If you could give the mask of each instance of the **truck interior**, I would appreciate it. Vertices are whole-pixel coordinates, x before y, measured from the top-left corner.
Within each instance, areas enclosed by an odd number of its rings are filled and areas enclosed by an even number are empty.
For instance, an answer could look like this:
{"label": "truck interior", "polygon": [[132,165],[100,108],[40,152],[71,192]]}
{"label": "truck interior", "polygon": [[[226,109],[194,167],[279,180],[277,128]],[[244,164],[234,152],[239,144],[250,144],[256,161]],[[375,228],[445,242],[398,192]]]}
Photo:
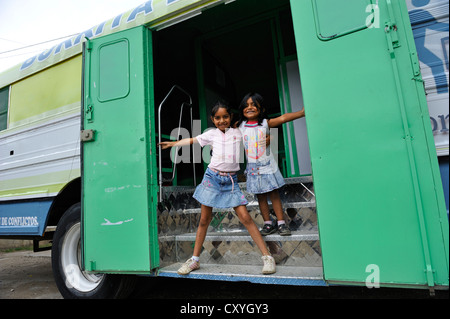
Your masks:
{"label": "truck interior", "polygon": [[[177,115],[183,102],[189,102],[187,95],[180,90],[174,90],[166,97],[173,86],[177,85],[191,96],[193,103],[192,107],[193,119],[201,119],[201,130],[194,132],[196,136],[213,125],[210,119],[210,110],[217,100],[225,100],[233,109],[237,121],[240,100],[249,92],[259,92],[264,98],[269,118],[293,111],[301,110],[303,105],[294,34],[291,15],[289,8],[289,1],[259,1],[249,0],[223,5],[207,10],[201,14],[186,21],[153,33],[154,76],[156,80],[154,84],[156,107],[165,99],[161,112],[161,127],[162,140],[179,139],[187,136],[173,136],[173,131],[180,126],[191,130],[189,111],[186,107],[181,120]],[[305,119],[301,119],[278,128],[278,163],[284,177],[296,177],[311,174]],[[194,181],[193,167],[187,163],[178,163],[173,181],[168,184],[181,186],[196,185],[195,180],[200,181],[204,171],[202,161],[197,158]],[[165,182],[172,179],[173,171],[170,166],[163,168]],[[163,152],[162,162],[171,163],[170,152]]]}
{"label": "truck interior", "polygon": [[[176,140],[201,134],[207,128],[214,127],[210,119],[210,111],[217,100],[224,100],[231,106],[236,120],[240,101],[249,92],[258,92],[264,97],[267,116],[271,118],[303,109],[303,102],[292,19],[288,0],[276,1],[245,0],[217,6],[183,22],[152,33],[153,45],[155,112],[158,128],[158,141]],[[315,203],[305,119],[301,118],[277,128],[276,153],[280,170],[287,184],[281,192],[286,219],[294,235],[280,241],[280,235],[265,239],[279,266],[296,266],[280,272],[288,276],[318,279],[322,279],[321,258],[315,210]],[[161,268],[160,275],[171,276],[180,264],[191,256],[200,212],[200,205],[191,197],[195,187],[201,180],[207,165],[204,161],[206,151],[199,161],[199,146],[189,163],[178,163],[175,168],[169,151],[159,151],[160,173],[160,200],[158,206],[158,233]],[[227,271],[240,274],[250,274],[261,262],[259,253],[255,248],[250,237],[231,208],[227,210],[213,210],[213,217],[201,258],[202,264],[220,265],[220,272]],[[250,203],[247,208],[258,226],[262,226],[263,222],[255,196],[245,192],[245,182],[240,185]],[[244,176],[245,163],[241,163],[240,179]],[[200,120],[191,132],[192,119]],[[186,128],[191,135],[181,132],[178,127]],[[178,155],[182,157],[182,150],[178,150]]]}

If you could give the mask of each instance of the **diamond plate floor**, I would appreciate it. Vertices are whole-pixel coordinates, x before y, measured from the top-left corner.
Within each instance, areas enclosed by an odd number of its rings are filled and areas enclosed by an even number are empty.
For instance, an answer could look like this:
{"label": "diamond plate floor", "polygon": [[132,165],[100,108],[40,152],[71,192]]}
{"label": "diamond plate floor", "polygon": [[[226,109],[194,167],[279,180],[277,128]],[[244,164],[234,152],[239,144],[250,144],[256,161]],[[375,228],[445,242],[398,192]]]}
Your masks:
{"label": "diamond plate floor", "polygon": [[[310,276],[305,274],[313,272],[315,280],[322,277],[322,260],[318,230],[314,191],[311,177],[286,179],[286,185],[279,191],[283,206],[285,221],[292,232],[292,236],[282,236],[275,234],[263,237],[273,257],[281,274],[288,273],[294,269],[298,274],[291,276],[300,280],[310,280]],[[233,209],[213,209],[212,220],[199,258],[203,269],[192,276],[208,276],[213,272],[215,277],[258,276],[254,269],[259,269],[262,264],[260,252],[235,213]],[[195,188],[191,187],[164,187],[163,201],[158,204],[158,229],[160,256],[160,264],[163,268],[162,272],[173,277],[180,264],[192,256],[198,222],[200,217],[200,204],[191,196]],[[254,195],[247,193],[244,182],[240,186],[249,202],[247,209],[258,227],[262,227],[264,221],[260,213],[258,203]]]}
{"label": "diamond plate floor", "polygon": [[178,275],[177,270],[181,267],[182,263],[173,264],[160,270],[158,276],[194,279],[218,280],[233,281],[247,281],[255,283],[268,284],[291,285],[324,286],[326,285],[323,279],[323,269],[320,267],[303,267],[277,266],[275,274],[269,275],[265,275],[261,274],[262,265],[262,261],[257,265],[250,266],[234,265],[221,265],[209,264],[205,265],[201,264],[201,268],[187,275]]}

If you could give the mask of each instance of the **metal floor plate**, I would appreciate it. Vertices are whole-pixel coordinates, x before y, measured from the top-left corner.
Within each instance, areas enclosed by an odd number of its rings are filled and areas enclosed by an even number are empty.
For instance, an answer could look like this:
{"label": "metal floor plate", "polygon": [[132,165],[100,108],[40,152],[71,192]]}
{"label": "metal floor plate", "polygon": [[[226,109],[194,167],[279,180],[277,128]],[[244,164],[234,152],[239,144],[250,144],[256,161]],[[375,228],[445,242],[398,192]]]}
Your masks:
{"label": "metal floor plate", "polygon": [[177,263],[164,268],[160,269],[158,276],[165,277],[195,279],[214,280],[231,281],[246,281],[254,283],[263,284],[293,285],[310,286],[325,286],[327,285],[323,279],[323,271],[322,267],[301,267],[277,266],[277,273],[270,275],[261,275],[262,263],[258,266],[238,265],[230,265],[202,264],[200,269],[193,272],[188,275],[178,275],[177,270],[181,267],[182,263]]}

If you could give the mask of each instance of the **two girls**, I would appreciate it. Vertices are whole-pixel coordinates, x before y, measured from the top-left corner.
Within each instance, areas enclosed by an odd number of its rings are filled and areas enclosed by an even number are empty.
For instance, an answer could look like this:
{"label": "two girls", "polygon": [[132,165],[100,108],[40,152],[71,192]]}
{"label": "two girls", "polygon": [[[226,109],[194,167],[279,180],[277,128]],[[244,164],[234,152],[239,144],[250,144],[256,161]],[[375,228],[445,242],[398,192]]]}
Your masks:
{"label": "two girls", "polygon": [[228,208],[233,207],[240,220],[246,228],[261,252],[264,265],[262,271],[263,275],[275,273],[275,260],[270,254],[258,229],[248,212],[246,207],[248,203],[240,189],[237,182],[237,174],[239,170],[240,144],[242,137],[240,130],[235,128],[231,128],[232,117],[230,108],[223,103],[218,102],[211,111],[211,120],[217,128],[208,131],[194,138],[189,138],[174,142],[161,142],[162,149],[177,146],[183,146],[197,143],[201,146],[211,145],[213,150],[212,158],[201,183],[195,190],[193,197],[201,203],[201,216],[197,232],[193,256],[183,264],[177,273],[181,275],[186,275],[192,271],[200,268],[199,258],[206,235],[207,230],[212,218],[212,208]]}
{"label": "two girls", "polygon": [[[240,118],[237,124],[238,128],[231,128],[232,115],[230,108],[223,103],[219,102],[212,108],[211,119],[215,126],[216,130],[210,130],[194,138],[189,138],[174,142],[163,142],[159,145],[164,149],[176,146],[183,146],[197,143],[201,146],[211,145],[213,150],[212,158],[201,183],[195,190],[193,197],[201,203],[201,215],[194,248],[193,256],[184,263],[178,271],[179,275],[186,275],[192,271],[200,268],[199,259],[201,251],[212,216],[212,208],[228,208],[233,207],[240,220],[246,228],[261,252],[264,264],[262,274],[270,274],[275,273],[275,260],[270,254],[261,235],[268,235],[278,230],[281,235],[291,235],[284,221],[281,202],[278,191],[285,183],[272,154],[266,152],[266,135],[269,129],[304,116],[304,111],[289,113],[273,119],[266,120],[262,97],[255,93],[249,93],[243,100],[240,107]],[[264,220],[264,226],[260,233],[246,209],[247,202],[237,183],[237,174],[239,170],[240,144],[242,137],[248,161],[246,172],[247,176],[247,191],[256,194]],[[270,221],[267,197],[269,195],[278,220],[277,227]]]}

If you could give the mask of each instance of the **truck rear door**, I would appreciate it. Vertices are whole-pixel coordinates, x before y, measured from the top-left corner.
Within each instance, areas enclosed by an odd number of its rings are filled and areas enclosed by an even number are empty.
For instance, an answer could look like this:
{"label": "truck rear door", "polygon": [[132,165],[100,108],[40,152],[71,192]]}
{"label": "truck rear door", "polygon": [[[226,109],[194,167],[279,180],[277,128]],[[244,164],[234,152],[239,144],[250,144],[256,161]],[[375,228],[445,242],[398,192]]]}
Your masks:
{"label": "truck rear door", "polygon": [[156,164],[150,153],[155,154],[154,136],[153,105],[153,83],[151,68],[152,47],[151,32],[143,26],[123,31],[88,41],[84,53],[84,74],[82,150],[82,213],[84,260],[86,270],[100,272],[145,273],[158,266],[159,260],[158,253],[155,205],[157,192],[156,175]]}
{"label": "truck rear door", "polygon": [[356,0],[346,1],[324,0],[301,1],[291,0],[291,4],[303,89],[314,182],[317,199],[318,220],[325,278],[328,282],[400,285],[448,286],[448,222],[427,106],[415,46],[405,2],[389,0]]}

